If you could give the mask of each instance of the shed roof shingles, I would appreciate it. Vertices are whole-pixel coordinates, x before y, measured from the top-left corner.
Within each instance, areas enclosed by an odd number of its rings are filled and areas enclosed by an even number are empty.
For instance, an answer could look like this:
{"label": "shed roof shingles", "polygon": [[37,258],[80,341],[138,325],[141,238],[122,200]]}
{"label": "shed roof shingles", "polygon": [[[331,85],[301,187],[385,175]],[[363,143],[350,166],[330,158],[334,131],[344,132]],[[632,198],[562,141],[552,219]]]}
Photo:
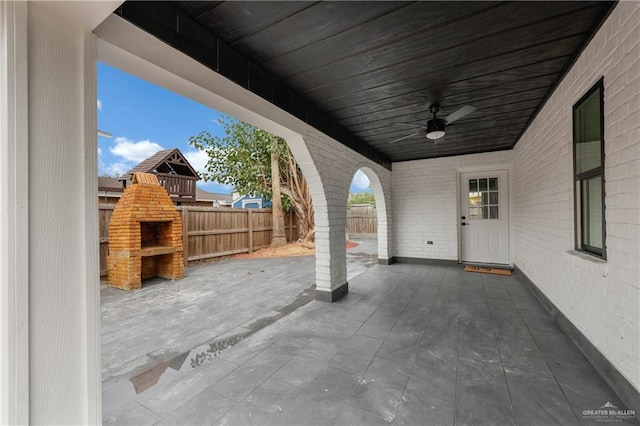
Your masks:
{"label": "shed roof shingles", "polygon": [[177,151],[180,157],[185,161],[186,165],[191,171],[194,177],[198,178],[200,177],[177,147],[172,149],[161,150],[141,162],[122,176],[127,178],[137,172],[144,173],[151,173]]}

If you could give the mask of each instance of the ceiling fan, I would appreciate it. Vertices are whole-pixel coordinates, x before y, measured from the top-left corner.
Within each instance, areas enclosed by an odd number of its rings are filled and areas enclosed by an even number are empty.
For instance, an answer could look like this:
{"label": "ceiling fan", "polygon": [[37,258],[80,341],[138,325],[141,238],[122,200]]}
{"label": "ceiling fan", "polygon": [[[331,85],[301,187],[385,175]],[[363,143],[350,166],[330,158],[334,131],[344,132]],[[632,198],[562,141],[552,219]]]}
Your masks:
{"label": "ceiling fan", "polygon": [[[426,126],[422,126],[425,130],[425,135],[427,139],[434,140],[434,143],[439,143],[444,142],[444,137],[446,133],[446,128],[454,122],[462,118],[475,111],[477,108],[470,105],[466,105],[444,118],[437,117],[440,107],[440,103],[434,103],[429,106],[429,111],[433,114],[433,118],[428,120]],[[404,136],[391,141],[388,143],[394,143],[420,134],[422,132],[416,132],[409,135]],[[411,123],[404,123],[407,124],[415,125]]]}

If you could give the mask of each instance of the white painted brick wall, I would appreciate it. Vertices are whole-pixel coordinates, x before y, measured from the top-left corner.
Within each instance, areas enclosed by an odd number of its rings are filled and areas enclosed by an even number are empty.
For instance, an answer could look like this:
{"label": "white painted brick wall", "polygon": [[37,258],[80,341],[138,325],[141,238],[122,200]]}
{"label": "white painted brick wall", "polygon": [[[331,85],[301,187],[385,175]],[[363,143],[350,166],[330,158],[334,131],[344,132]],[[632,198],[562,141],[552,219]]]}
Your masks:
{"label": "white painted brick wall", "polygon": [[[302,170],[308,178],[315,209],[316,233],[316,285],[319,290],[331,291],[347,282],[345,237],[346,211],[349,189],[353,178],[358,169],[363,168],[372,183],[378,209],[379,224],[378,241],[378,256],[382,259],[389,258],[389,237],[388,224],[392,223],[390,208],[385,208],[391,204],[391,171],[386,169],[316,130],[309,127],[303,136],[304,144],[309,155],[307,162],[301,161]],[[301,148],[293,141],[288,141],[297,159]]]}
{"label": "white painted brick wall", "polygon": [[[504,169],[510,165],[512,158],[512,151],[498,152],[394,163],[392,175],[393,227],[393,256],[451,260],[458,260],[458,212],[457,180],[459,170],[468,170],[472,167],[479,165]],[[433,241],[433,245],[427,245],[428,240]]]}
{"label": "white painted brick wall", "polygon": [[[513,212],[513,260],[567,317],[636,388],[640,389],[640,65],[640,2],[620,2],[554,93],[536,119],[514,149]],[[574,252],[574,227],[572,153],[572,105],[603,76],[605,92],[605,151],[607,262]]]}

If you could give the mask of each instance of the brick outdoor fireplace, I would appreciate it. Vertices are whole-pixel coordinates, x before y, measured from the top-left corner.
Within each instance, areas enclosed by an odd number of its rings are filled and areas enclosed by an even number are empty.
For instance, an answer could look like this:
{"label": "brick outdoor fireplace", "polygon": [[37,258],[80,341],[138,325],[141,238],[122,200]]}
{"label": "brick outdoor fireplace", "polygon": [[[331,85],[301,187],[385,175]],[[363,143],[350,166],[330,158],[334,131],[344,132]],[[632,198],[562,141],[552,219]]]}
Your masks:
{"label": "brick outdoor fireplace", "polygon": [[152,174],[135,173],[130,186],[126,188],[111,217],[109,227],[108,279],[110,286],[128,290],[141,288],[142,280],[156,276],[169,279],[183,278],[184,274],[181,218],[165,189],[160,185],[156,176]]}

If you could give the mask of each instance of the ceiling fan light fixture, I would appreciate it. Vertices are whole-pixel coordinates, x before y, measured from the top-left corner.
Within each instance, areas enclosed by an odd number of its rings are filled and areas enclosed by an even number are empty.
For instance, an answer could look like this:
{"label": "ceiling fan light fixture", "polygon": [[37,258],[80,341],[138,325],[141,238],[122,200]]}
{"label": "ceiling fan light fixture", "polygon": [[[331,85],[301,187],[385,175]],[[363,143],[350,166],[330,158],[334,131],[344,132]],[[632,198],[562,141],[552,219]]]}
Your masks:
{"label": "ceiling fan light fixture", "polygon": [[446,123],[443,119],[435,118],[428,121],[427,124],[426,134],[426,138],[433,140],[442,138],[445,134],[445,129]]}

